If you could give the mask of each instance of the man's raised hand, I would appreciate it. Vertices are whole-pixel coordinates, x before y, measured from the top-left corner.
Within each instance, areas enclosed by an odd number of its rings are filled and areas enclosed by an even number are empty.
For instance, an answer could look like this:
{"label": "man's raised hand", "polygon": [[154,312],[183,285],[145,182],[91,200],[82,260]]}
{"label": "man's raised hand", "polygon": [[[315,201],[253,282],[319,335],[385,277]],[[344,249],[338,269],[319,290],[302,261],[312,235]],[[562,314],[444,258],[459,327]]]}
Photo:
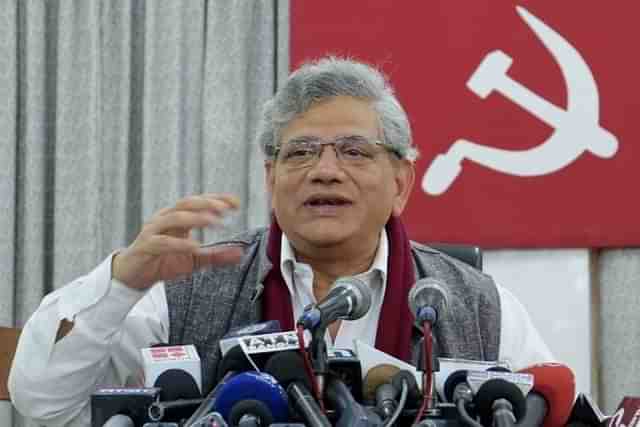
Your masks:
{"label": "man's raised hand", "polygon": [[201,247],[201,243],[191,237],[191,229],[213,226],[220,226],[225,212],[239,208],[239,200],[235,196],[227,194],[205,194],[183,198],[174,207],[161,209],[144,225],[133,243],[114,256],[112,267],[112,276],[131,288],[142,290],[148,288],[158,281],[171,280],[207,266],[227,264],[236,262],[241,258],[243,251],[241,247],[235,246],[213,247]]}

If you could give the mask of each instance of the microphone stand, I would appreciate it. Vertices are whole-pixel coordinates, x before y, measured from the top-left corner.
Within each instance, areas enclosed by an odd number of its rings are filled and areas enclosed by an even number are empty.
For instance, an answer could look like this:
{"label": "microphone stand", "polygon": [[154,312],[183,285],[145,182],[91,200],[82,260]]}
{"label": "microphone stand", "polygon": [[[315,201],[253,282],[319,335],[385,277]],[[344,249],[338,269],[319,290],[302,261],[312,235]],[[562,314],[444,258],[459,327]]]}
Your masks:
{"label": "microphone stand", "polygon": [[326,377],[328,373],[328,355],[326,342],[324,338],[327,326],[323,323],[320,323],[317,327],[312,330],[312,339],[310,345],[311,349],[310,356],[318,388],[319,398],[323,396],[326,383]]}

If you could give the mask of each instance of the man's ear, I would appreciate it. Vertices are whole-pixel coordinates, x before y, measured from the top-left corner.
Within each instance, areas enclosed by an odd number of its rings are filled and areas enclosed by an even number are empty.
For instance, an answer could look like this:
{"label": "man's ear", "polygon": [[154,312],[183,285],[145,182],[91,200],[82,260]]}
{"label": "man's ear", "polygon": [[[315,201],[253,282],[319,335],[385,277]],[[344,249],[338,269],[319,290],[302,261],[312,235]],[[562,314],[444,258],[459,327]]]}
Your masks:
{"label": "man's ear", "polygon": [[392,209],[392,214],[395,216],[400,216],[404,209],[411,193],[415,179],[415,165],[411,162],[407,160],[401,160],[395,169],[395,181],[397,190]]}

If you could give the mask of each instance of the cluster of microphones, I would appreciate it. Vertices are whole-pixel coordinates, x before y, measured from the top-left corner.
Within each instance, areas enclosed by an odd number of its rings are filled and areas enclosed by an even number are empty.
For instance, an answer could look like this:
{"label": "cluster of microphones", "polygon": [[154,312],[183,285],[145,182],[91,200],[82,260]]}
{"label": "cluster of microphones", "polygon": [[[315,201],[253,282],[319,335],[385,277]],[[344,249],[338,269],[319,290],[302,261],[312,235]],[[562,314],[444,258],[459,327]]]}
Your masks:
{"label": "cluster of microphones", "polygon": [[431,330],[447,313],[450,298],[443,284],[431,278],[419,280],[409,294],[409,305],[417,326],[423,333],[423,362],[415,369],[389,356],[373,366],[352,350],[327,348],[325,337],[327,327],[337,319],[354,320],[366,315],[372,302],[369,287],[356,278],[340,278],[324,300],[305,309],[294,331],[280,331],[279,322],[271,321],[245,327],[232,331],[220,341],[219,363],[211,391],[203,395],[200,361],[194,345],[160,346],[142,349],[145,387],[100,389],[91,396],[92,427],[257,427],[262,426],[285,427],[368,427],[382,426],[449,427],[604,427],[610,417],[603,416],[587,396],[579,394],[576,399],[574,374],[566,365],[555,363],[543,363],[512,373],[504,363],[446,359],[431,356]]}

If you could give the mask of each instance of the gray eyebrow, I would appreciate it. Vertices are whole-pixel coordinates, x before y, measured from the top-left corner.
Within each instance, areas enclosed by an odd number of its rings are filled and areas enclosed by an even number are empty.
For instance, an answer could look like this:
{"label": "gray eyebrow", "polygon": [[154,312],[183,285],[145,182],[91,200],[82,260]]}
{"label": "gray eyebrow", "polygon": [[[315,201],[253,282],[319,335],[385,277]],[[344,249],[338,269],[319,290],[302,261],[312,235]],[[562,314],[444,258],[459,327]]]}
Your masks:
{"label": "gray eyebrow", "polygon": [[[302,135],[304,136],[294,137],[286,143],[312,143],[322,141],[322,138],[311,136],[306,136]],[[331,141],[346,140],[368,140],[368,138],[364,136],[356,134],[350,134],[346,135],[339,135]]]}
{"label": "gray eyebrow", "polygon": [[300,136],[292,139],[287,142],[288,143],[311,143],[316,142],[321,140],[320,138],[311,136]]}

